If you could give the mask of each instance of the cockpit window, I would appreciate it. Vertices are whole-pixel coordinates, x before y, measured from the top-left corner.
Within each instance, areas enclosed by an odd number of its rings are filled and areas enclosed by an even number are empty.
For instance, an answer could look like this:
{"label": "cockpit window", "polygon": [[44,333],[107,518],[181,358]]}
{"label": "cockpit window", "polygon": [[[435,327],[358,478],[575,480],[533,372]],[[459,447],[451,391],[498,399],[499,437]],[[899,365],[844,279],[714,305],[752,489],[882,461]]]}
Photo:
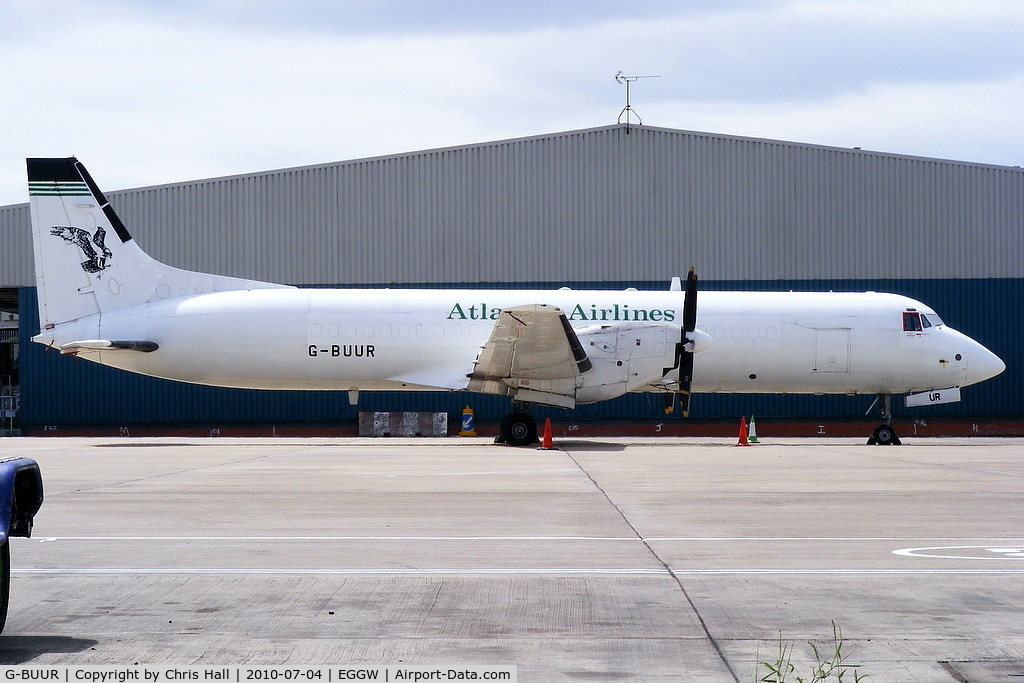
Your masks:
{"label": "cockpit window", "polygon": [[944,324],[937,314],[931,313],[926,314],[922,314],[922,319],[925,327],[934,326],[939,326]]}
{"label": "cockpit window", "polygon": [[915,312],[903,312],[903,327],[904,331],[921,331],[922,329],[921,317],[919,313]]}
{"label": "cockpit window", "polygon": [[929,319],[927,315],[923,314],[921,316],[922,327],[926,329],[932,327],[932,324]]}

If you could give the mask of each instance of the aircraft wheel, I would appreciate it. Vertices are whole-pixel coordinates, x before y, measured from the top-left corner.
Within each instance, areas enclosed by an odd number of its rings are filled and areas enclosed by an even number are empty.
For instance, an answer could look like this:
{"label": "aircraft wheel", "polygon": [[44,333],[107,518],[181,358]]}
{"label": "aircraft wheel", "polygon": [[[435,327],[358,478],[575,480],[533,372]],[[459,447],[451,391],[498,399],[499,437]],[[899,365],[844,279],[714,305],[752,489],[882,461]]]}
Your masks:
{"label": "aircraft wheel", "polygon": [[899,439],[894,429],[889,424],[884,424],[875,428],[873,435],[873,442],[879,445],[891,445],[900,443]]}
{"label": "aircraft wheel", "polygon": [[5,540],[0,548],[0,633],[2,633],[7,617],[9,601],[10,577],[10,557],[9,540]]}
{"label": "aircraft wheel", "polygon": [[538,442],[536,424],[532,417],[525,413],[514,412],[508,415],[503,419],[500,428],[500,435],[503,441],[509,445],[518,447],[529,446]]}

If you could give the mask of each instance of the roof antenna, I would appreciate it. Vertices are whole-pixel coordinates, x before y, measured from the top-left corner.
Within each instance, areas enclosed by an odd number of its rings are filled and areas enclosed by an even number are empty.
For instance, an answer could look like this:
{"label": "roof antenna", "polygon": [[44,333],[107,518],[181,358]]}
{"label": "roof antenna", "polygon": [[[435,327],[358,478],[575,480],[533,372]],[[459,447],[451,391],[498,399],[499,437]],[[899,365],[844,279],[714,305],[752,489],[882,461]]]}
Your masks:
{"label": "roof antenna", "polygon": [[661,75],[626,75],[620,70],[615,77],[616,82],[626,85],[626,104],[618,116],[617,123],[620,124],[623,122],[623,116],[625,116],[626,134],[630,134],[630,119],[631,115],[636,116],[638,125],[643,125],[640,117],[631,106],[630,101],[630,83],[640,79],[649,78],[659,78]]}

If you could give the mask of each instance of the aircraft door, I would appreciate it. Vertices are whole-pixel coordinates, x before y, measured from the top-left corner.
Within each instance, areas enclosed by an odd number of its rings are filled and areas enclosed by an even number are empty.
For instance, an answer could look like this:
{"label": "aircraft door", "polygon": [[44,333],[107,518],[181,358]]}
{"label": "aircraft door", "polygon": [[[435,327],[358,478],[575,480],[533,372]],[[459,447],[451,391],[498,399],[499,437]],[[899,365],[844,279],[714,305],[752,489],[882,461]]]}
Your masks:
{"label": "aircraft door", "polygon": [[814,334],[815,344],[813,372],[842,373],[850,373],[850,328],[838,328],[832,329],[814,328]]}

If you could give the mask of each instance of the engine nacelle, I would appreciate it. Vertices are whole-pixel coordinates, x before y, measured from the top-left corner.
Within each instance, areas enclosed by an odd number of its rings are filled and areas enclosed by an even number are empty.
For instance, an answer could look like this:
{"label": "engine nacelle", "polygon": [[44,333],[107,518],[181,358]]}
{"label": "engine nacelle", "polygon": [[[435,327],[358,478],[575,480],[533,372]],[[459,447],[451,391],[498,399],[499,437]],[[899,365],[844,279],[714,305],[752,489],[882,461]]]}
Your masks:
{"label": "engine nacelle", "polygon": [[582,385],[577,388],[576,403],[590,403],[610,399],[651,383],[661,381],[667,370],[674,366],[676,345],[681,339],[681,326],[667,323],[632,322],[595,325],[576,329],[576,334],[593,366],[591,370],[582,375]]}

